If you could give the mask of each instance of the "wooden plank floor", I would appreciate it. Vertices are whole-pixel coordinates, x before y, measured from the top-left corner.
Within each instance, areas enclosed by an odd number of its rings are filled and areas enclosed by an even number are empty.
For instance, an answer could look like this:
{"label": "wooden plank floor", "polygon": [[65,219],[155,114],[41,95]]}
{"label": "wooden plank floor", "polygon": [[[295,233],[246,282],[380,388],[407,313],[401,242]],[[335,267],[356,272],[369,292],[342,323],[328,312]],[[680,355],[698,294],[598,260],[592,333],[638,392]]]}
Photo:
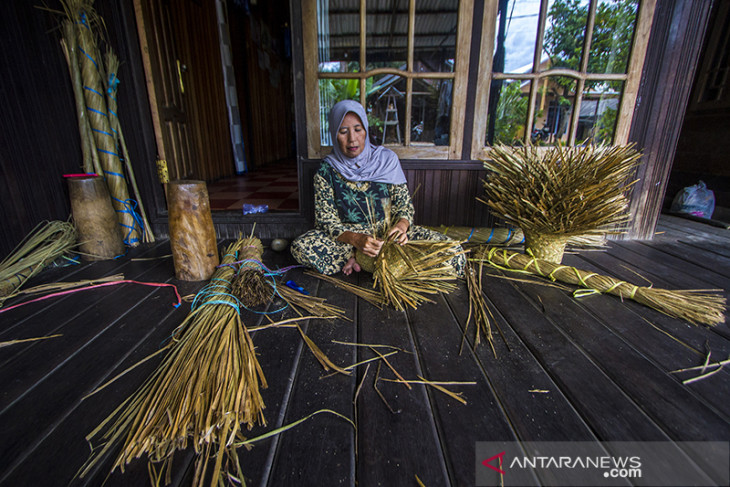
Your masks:
{"label": "wooden plank floor", "polygon": [[[241,450],[240,458],[249,486],[329,485],[390,486],[417,485],[416,476],[427,486],[459,486],[475,484],[475,443],[481,441],[683,441],[730,440],[730,371],[724,370],[704,380],[685,385],[673,370],[702,364],[709,350],[715,362],[730,357],[730,332],[727,323],[711,329],[689,325],[632,302],[599,295],[576,300],[567,290],[502,277],[497,270],[484,276],[485,298],[504,336],[494,340],[494,353],[485,343],[475,348],[471,332],[463,344],[468,305],[465,285],[413,311],[381,310],[296,268],[287,275],[310,292],[344,308],[350,320],[306,322],[302,329],[337,364],[345,366],[376,357],[371,348],[351,343],[387,345],[388,361],[404,378],[475,383],[449,387],[467,400],[465,405],[431,387],[414,383],[410,389],[399,383],[382,360],[357,367],[352,376],[326,374],[294,328],[270,328],[252,334],[269,387],[263,391],[268,425],[248,432],[251,437],[292,422],[321,409],[332,409],[352,419],[357,428],[332,415],[320,414],[289,431]],[[160,347],[189,311],[189,303],[174,309],[172,289],[125,284],[56,298],[0,314],[0,341],[57,334],[61,337],[0,348],[0,486],[100,485],[108,475],[109,461],[84,479],[73,478],[90,451],[84,437],[152,372],[160,359],[149,361],[90,398],[83,397]],[[649,282],[658,287],[730,290],[730,231],[663,215],[653,241],[612,242],[608,251],[565,256],[567,264],[641,284]],[[121,273],[129,280],[177,284],[182,295],[195,293],[203,284],[175,281],[167,241],[133,250],[123,259],[45,271],[35,282],[74,281]],[[141,460],[107,478],[106,486],[149,485],[146,462]],[[173,485],[191,485],[193,453],[181,452],[175,460]],[[263,258],[269,266],[280,267],[294,263],[288,254],[267,251]],[[709,479],[721,478],[714,466],[687,452]],[[261,323],[264,316],[246,312],[244,322],[251,326]],[[371,282],[369,275],[355,275],[346,279],[367,287]]]}

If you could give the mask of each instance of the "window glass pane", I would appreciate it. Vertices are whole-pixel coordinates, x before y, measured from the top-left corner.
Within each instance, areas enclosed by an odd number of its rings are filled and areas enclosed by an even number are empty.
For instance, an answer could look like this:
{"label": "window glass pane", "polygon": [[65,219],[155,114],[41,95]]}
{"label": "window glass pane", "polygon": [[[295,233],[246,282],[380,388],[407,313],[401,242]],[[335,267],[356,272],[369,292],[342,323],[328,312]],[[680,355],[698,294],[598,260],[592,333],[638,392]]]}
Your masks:
{"label": "window glass pane", "polygon": [[626,73],[628,65],[638,8],[638,0],[600,0],[597,6],[595,21],[592,38],[588,67],[588,72],[595,73]]}
{"label": "window glass pane", "polygon": [[588,86],[584,89],[579,116],[576,137],[577,143],[591,142],[598,144],[612,144],[614,136],[620,100],[623,88],[623,82],[600,83],[593,87]]}
{"label": "window glass pane", "polygon": [[589,2],[588,0],[554,0],[549,7],[543,47],[545,53],[549,56],[551,67],[555,68],[559,67],[579,70],[586,28]]}
{"label": "window glass pane", "polygon": [[352,2],[350,6],[334,0],[317,0],[318,56],[320,72],[359,72],[359,41],[360,29],[359,4]]}
{"label": "window glass pane", "polygon": [[524,139],[530,85],[530,81],[510,80],[495,80],[492,84],[489,103],[490,108],[487,125],[486,141],[487,145],[503,144],[510,145],[521,145]]}
{"label": "window glass pane", "polygon": [[459,0],[448,0],[435,4],[428,2],[417,2],[415,11],[414,44],[414,65],[413,70],[417,72],[454,72],[457,25]]}
{"label": "window glass pane", "polygon": [[359,87],[360,83],[358,79],[319,79],[319,86],[320,126],[320,135],[321,145],[332,145],[329,129],[328,117],[331,109],[337,102],[347,99],[359,100],[360,95],[360,91]]}
{"label": "window glass pane", "polygon": [[493,72],[524,73],[531,71],[533,61],[539,18],[540,0],[511,0],[504,2],[500,2],[495,36]]}
{"label": "window glass pane", "polygon": [[368,0],[366,24],[367,28],[366,39],[366,48],[367,70],[384,67],[391,67],[405,70],[407,62],[408,16],[408,0]]}
{"label": "window glass pane", "polygon": [[539,82],[538,95],[535,101],[535,113],[531,136],[532,143],[538,145],[550,145],[567,141],[571,115],[574,106],[575,98],[576,81],[571,78],[556,76],[542,78]]}
{"label": "window glass pane", "polygon": [[411,145],[428,144],[426,145],[449,146],[451,116],[452,94],[453,80],[432,79],[414,79],[413,86],[411,116]]}
{"label": "window glass pane", "polygon": [[405,107],[406,99],[405,95],[406,83],[405,78],[393,75],[380,75],[375,77],[371,77],[366,80],[367,92],[366,104],[367,106],[371,140],[377,144],[395,144],[402,145],[404,141],[405,117]]}

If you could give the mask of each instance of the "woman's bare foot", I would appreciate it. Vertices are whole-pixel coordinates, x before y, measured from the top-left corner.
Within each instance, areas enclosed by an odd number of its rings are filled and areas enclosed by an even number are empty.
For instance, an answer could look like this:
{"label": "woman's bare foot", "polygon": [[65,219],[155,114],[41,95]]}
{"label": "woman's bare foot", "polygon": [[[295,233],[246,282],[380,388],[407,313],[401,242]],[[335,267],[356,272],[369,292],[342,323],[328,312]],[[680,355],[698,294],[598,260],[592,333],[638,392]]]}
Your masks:
{"label": "woman's bare foot", "polygon": [[361,268],[354,257],[350,257],[342,270],[343,274],[348,275],[350,275],[353,271],[356,272],[360,272]]}

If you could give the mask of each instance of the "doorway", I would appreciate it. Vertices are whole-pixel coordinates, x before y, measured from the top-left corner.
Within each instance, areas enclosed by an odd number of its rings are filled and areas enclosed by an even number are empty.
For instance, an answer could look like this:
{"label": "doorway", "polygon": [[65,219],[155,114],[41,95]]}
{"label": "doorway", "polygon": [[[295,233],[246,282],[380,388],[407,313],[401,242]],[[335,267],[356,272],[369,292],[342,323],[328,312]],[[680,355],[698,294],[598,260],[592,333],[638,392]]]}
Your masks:
{"label": "doorway", "polygon": [[187,0],[151,2],[134,0],[158,148],[159,158],[166,160],[171,179],[201,179],[207,182],[212,210],[242,213],[243,204],[266,205],[271,212],[295,212],[299,210],[294,121],[289,0]]}

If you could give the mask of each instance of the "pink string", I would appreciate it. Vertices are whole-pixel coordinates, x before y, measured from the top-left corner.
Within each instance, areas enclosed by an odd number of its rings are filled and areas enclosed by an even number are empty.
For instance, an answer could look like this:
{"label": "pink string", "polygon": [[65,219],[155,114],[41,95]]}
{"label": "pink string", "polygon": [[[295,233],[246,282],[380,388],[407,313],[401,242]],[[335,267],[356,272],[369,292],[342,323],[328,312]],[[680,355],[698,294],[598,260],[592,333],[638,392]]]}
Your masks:
{"label": "pink string", "polygon": [[175,285],[167,283],[159,283],[143,282],[131,280],[118,280],[75,289],[68,290],[50,294],[27,301],[5,308],[0,309],[0,313],[4,312],[29,304],[42,301],[51,298],[88,290],[126,283],[136,284],[154,287],[172,287],[174,291],[178,301],[172,304],[175,308],[180,307],[182,300]]}

